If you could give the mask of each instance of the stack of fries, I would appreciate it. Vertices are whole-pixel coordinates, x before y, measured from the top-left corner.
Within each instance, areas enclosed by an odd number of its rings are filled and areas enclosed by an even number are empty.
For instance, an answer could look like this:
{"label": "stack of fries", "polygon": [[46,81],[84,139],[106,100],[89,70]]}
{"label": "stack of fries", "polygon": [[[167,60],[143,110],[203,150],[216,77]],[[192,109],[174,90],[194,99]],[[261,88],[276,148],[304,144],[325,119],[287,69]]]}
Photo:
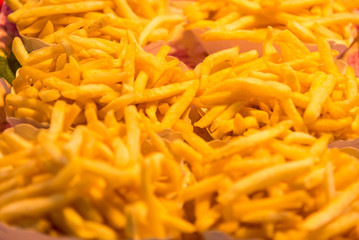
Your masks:
{"label": "stack of fries", "polygon": [[73,118],[70,112],[71,106],[60,100],[55,103],[49,129],[37,130],[26,125],[19,125],[2,133],[0,144],[1,152],[5,155],[1,158],[0,195],[0,219],[5,222],[26,228],[32,228],[56,236],[64,234],[75,236],[84,239],[140,239],[152,237],[177,237],[181,234],[194,232],[195,228],[192,224],[183,219],[183,202],[179,195],[182,191],[183,184],[188,184],[182,173],[185,166],[177,163],[166,147],[165,143],[143,122],[134,105],[125,106],[124,114],[125,121],[119,122],[112,111],[107,114],[104,122],[97,120],[97,110],[90,103],[86,111],[87,125],[81,125],[69,131]]}
{"label": "stack of fries", "polygon": [[208,30],[200,36],[204,41],[223,40],[243,39],[255,42],[261,42],[265,40],[267,26],[271,26],[278,30],[288,29],[294,33],[303,41],[307,43],[315,43],[318,36],[324,37],[345,44],[349,47],[353,32],[353,24],[359,24],[359,16],[351,12],[359,6],[359,1],[323,0],[259,0],[230,0],[226,1],[204,0],[199,0],[184,9],[184,13],[189,21],[187,28],[192,29],[198,28]]}
{"label": "stack of fries", "polygon": [[[299,39],[289,31],[285,30],[277,34],[268,28],[268,37],[263,44],[264,56],[259,58],[255,50],[239,54],[237,47],[221,51],[207,57],[196,70],[201,81],[199,96],[195,99],[195,103],[203,113],[203,117],[193,125],[203,128],[207,128],[213,138],[218,139],[244,134],[268,125],[273,125],[285,119],[291,119],[294,123],[294,129],[299,132],[309,133],[316,136],[320,136],[325,133],[331,133],[335,139],[351,139],[359,136],[359,108],[358,81],[352,67],[347,67],[344,73],[340,62],[336,62],[334,57],[336,52],[331,50],[328,41],[319,37],[317,43],[319,51],[311,53]],[[278,51],[272,43],[276,43],[281,47]]]}
{"label": "stack of fries", "polygon": [[162,128],[170,128],[182,116],[185,111],[188,115],[191,103],[197,91],[199,83],[192,72],[186,73],[179,65],[179,59],[166,57],[171,47],[163,46],[155,56],[146,52],[141,48],[129,37],[124,37],[120,43],[113,42],[102,39],[91,39],[73,35],[69,35],[58,44],[52,45],[38,50],[28,54],[19,38],[14,39],[13,51],[23,66],[18,71],[18,76],[13,83],[13,92],[6,97],[6,116],[31,119],[39,123],[49,122],[53,107],[57,100],[63,100],[72,105],[72,112],[75,119],[74,124],[86,124],[85,113],[86,104],[91,103],[99,109],[99,118],[103,120],[107,112],[113,111],[119,121],[123,117],[123,108],[129,104],[137,104],[138,109],[145,112],[150,119]]}
{"label": "stack of fries", "polygon": [[119,41],[130,32],[141,46],[160,40],[168,40],[173,32],[175,26],[184,21],[183,16],[169,13],[166,0],[154,1],[147,0],[139,2],[135,1],[118,0],[114,1],[80,1],[76,0],[56,1],[49,0],[41,1],[31,0],[23,4],[16,0],[11,0],[10,3],[16,11],[9,15],[9,20],[17,24],[19,33],[27,37],[35,37],[47,43],[57,43],[62,39],[64,35],[71,34],[83,37],[96,37],[110,40]]}
{"label": "stack of fries", "polygon": [[[24,35],[44,40],[52,45],[28,53],[20,38],[15,38],[11,49],[21,64],[10,94],[0,90],[0,107],[5,108],[6,116],[41,124],[45,128],[39,129],[21,123],[0,134],[0,220],[11,225],[33,229],[54,236],[68,235],[84,239],[140,239],[149,238],[198,239],[198,235],[209,230],[218,230],[236,238],[253,238],[283,240],[359,240],[359,160],[337,149],[329,149],[327,144],[337,139],[351,139],[359,136],[359,80],[350,66],[345,69],[335,57],[338,53],[330,48],[328,38],[347,40],[350,26],[347,21],[358,23],[358,16],[348,13],[359,3],[348,1],[299,0],[267,1],[234,0],[224,1],[201,0],[184,9],[191,28],[206,27],[210,28],[203,38],[212,39],[242,38],[263,42],[263,58],[254,50],[241,54],[238,46],[210,55],[192,71],[184,68],[179,60],[168,56],[171,47],[164,46],[154,55],[143,50],[143,46],[150,42],[167,38],[174,26],[183,20],[183,16],[167,14],[167,1],[143,1],[129,0],[101,1],[56,0],[28,1],[10,0],[10,6],[16,10],[10,17]],[[304,42],[316,42],[319,51],[310,53]],[[214,141],[208,141],[198,129],[207,130]],[[263,29],[245,30],[258,27]]]}
{"label": "stack of fries", "polygon": [[[190,126],[180,121],[175,125],[176,129],[182,132],[186,142],[177,139],[171,143],[171,148],[177,157],[187,162],[191,167],[191,173],[197,182],[185,188],[182,197],[186,201],[190,201],[194,206],[194,221],[197,231],[203,232],[209,229],[215,229],[240,239],[310,240],[347,239],[359,239],[358,227],[359,219],[358,205],[359,189],[358,173],[359,167],[359,160],[336,149],[328,149],[327,145],[331,135],[324,135],[318,139],[306,133],[301,133],[290,130],[294,123],[289,120],[250,134],[246,136],[238,137],[220,145],[214,146],[209,143],[196,139],[191,130]],[[339,238],[344,235],[348,238]]]}

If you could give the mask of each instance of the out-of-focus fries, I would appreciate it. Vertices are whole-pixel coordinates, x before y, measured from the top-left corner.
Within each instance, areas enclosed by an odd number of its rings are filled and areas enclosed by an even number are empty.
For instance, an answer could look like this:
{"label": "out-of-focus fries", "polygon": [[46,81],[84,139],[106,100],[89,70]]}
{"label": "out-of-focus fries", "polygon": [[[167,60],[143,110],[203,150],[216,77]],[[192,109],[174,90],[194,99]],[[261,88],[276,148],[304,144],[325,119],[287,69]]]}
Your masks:
{"label": "out-of-focus fries", "polygon": [[321,36],[344,44],[348,46],[354,38],[353,37],[355,30],[354,25],[359,23],[359,15],[354,13],[353,10],[359,7],[358,1],[346,1],[334,0],[328,1],[322,0],[296,1],[298,0],[260,1],[251,0],[239,1],[218,1],[198,0],[184,8],[184,13],[188,20],[187,29],[193,29],[197,28],[206,30],[200,37],[205,41],[244,39],[255,42],[262,42],[265,38],[266,34],[265,30],[267,26],[271,26],[277,30],[282,30],[287,29],[291,31],[306,43],[315,43],[316,36]]}
{"label": "out-of-focus fries", "polygon": [[[197,142],[177,140],[170,145],[176,157],[185,161],[190,165],[195,182],[183,190],[183,199],[194,204],[194,224],[199,232],[204,232],[208,230],[219,230],[239,239],[273,239],[277,240],[292,239],[305,240],[320,239],[324,240],[335,239],[340,236],[352,236],[348,239],[357,239],[359,233],[356,228],[358,221],[358,211],[355,207],[358,203],[359,188],[358,175],[359,163],[357,159],[342,152],[337,149],[328,149],[327,145],[330,139],[329,135],[324,135],[317,139],[306,133],[300,133],[289,130],[294,122],[289,120],[261,130],[254,131],[218,144],[209,146],[211,150],[208,154],[199,152]],[[175,127],[185,135],[189,128],[177,126],[183,124],[179,122]],[[356,169],[354,176],[348,173],[349,168]]]}
{"label": "out-of-focus fries", "polygon": [[166,0],[156,1],[142,1],[140,4],[135,1],[120,0],[114,1],[27,1],[25,4],[17,3],[12,4],[15,12],[9,15],[9,19],[16,24],[20,33],[27,37],[32,37],[40,39],[48,43],[57,43],[68,34],[75,34],[81,36],[95,37],[119,42],[129,31],[141,46],[160,40],[169,40],[174,32],[176,26],[184,21],[184,17],[178,14],[173,14],[169,12],[168,4]]}
{"label": "out-of-focus fries", "polygon": [[[86,104],[86,116],[88,125],[69,128],[74,119],[72,111],[73,105],[58,100],[53,108],[50,129],[34,130],[30,125],[21,125],[8,129],[0,135],[0,150],[3,156],[0,160],[2,169],[10,169],[2,172],[0,183],[1,188],[0,201],[0,217],[1,221],[24,227],[31,227],[51,235],[56,228],[56,232],[85,239],[110,239],[164,237],[178,237],[183,233],[191,233],[195,231],[195,227],[184,219],[183,201],[180,197],[182,186],[188,184],[182,173],[183,167],[170,155],[157,148],[146,136],[151,129],[146,129],[141,116],[134,105],[125,106],[125,121],[117,121],[113,111],[108,113],[105,122],[99,121],[93,114],[96,110],[95,104]],[[157,144],[165,145],[162,139],[156,138]],[[40,227],[40,222],[45,222],[47,227]],[[34,224],[26,226],[25,222]],[[33,131],[33,135],[26,134]]]}
{"label": "out-of-focus fries", "polygon": [[[110,41],[99,38],[89,38],[69,35],[59,43],[34,51],[27,55],[22,53],[24,47],[20,44],[13,45],[23,62],[23,67],[19,69],[19,73],[13,84],[13,92],[6,97],[7,117],[29,118],[38,122],[49,122],[51,115],[52,109],[57,100],[62,100],[70,104],[75,104],[81,110],[76,117],[75,124],[85,124],[86,102],[93,101],[98,111],[98,118],[103,120],[109,111],[113,111],[117,119],[122,120],[124,107],[131,103],[136,104],[139,110],[145,112],[155,124],[162,128],[171,128],[176,121],[181,118],[190,107],[198,88],[198,80],[190,79],[182,69],[177,59],[166,57],[170,47],[164,45],[156,56],[146,52],[125,36],[120,43]],[[162,108],[163,104],[166,104],[167,108]],[[179,102],[175,104],[178,97]],[[36,115],[33,111],[37,111]]]}
{"label": "out-of-focus fries", "polygon": [[[193,125],[207,129],[214,139],[226,138],[235,135],[242,135],[269,125],[273,125],[286,119],[294,120],[294,130],[317,136],[327,133],[332,134],[335,139],[347,139],[358,137],[359,133],[356,122],[358,118],[357,106],[359,98],[358,93],[358,80],[350,66],[345,70],[338,68],[333,56],[336,52],[331,50],[327,41],[321,38],[317,42],[319,51],[311,53],[305,46],[294,34],[287,30],[281,32],[277,34],[273,33],[271,28],[267,28],[270,35],[274,36],[263,43],[264,57],[245,58],[253,53],[238,53],[238,47],[221,51],[207,57],[196,70],[200,79],[200,93],[195,100],[195,103],[204,116]],[[274,42],[280,46],[278,50],[273,46]]]}
{"label": "out-of-focus fries", "polygon": [[185,120],[178,120],[173,127],[182,134],[167,141],[155,133],[156,126],[142,113],[138,113],[135,105],[126,105],[124,109],[124,120],[118,121],[113,111],[108,111],[103,122],[97,118],[96,104],[89,102],[85,104],[85,117],[88,124],[70,127],[80,109],[59,99],[52,108],[50,129],[36,129],[29,125],[21,125],[8,129],[0,135],[1,168],[0,185],[0,219],[4,222],[57,236],[66,235],[87,239],[159,238],[179,237],[183,234],[202,233],[208,230],[218,230],[238,238],[291,239],[310,240],[315,239],[328,240],[334,237],[350,235],[354,239],[359,237],[356,227],[359,219],[358,205],[359,187],[358,177],[359,163],[356,158],[337,149],[329,149],[330,134],[315,138],[309,134],[292,131],[293,121],[288,120],[217,144],[205,141],[193,132],[193,126]]}

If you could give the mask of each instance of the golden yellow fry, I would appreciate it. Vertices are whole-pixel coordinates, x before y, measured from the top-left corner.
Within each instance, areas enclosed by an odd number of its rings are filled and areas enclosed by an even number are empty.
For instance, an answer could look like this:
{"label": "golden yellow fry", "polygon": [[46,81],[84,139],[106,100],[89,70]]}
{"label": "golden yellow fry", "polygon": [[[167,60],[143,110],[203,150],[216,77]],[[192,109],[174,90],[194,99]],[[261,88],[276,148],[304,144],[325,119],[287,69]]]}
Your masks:
{"label": "golden yellow fry", "polygon": [[106,219],[113,228],[117,229],[121,229],[125,227],[126,221],[124,214],[118,209],[109,202],[106,202],[106,204],[102,204],[102,202],[98,204],[98,205],[104,215]]}
{"label": "golden yellow fry", "polygon": [[[302,42],[291,32],[287,30],[284,30],[277,35],[277,38],[280,43],[280,45],[284,59],[290,60],[299,59],[297,58],[302,59],[306,57],[306,56],[310,54],[310,52],[303,42]],[[289,48],[285,51],[282,51],[286,49],[287,48]]]}
{"label": "golden yellow fry", "polygon": [[245,223],[266,223],[284,221],[290,222],[292,221],[296,221],[300,220],[300,217],[292,212],[286,211],[280,211],[280,212],[272,210],[263,210],[259,211],[257,210],[246,214],[241,217],[241,221]]}
{"label": "golden yellow fry", "polygon": [[59,42],[63,41],[64,37],[65,39],[67,35],[73,34],[80,29],[86,25],[86,21],[82,19],[80,19],[80,20],[70,24],[65,27],[55,31],[55,32],[44,37],[42,40],[49,43]]}
{"label": "golden yellow fry", "polygon": [[22,40],[18,37],[15,37],[12,44],[12,51],[17,59],[21,65],[24,65],[29,56],[29,55],[23,44]]}
{"label": "golden yellow fry", "polygon": [[83,20],[83,18],[69,15],[56,15],[51,18],[54,25],[68,25]]}
{"label": "golden yellow fry", "polygon": [[308,43],[312,43],[316,42],[316,38],[312,31],[299,23],[296,21],[290,21],[287,26],[289,30],[290,30],[299,36],[303,41]]}
{"label": "golden yellow fry", "polygon": [[46,60],[51,59],[56,57],[62,53],[66,51],[65,50],[62,45],[51,45],[53,46],[46,47],[35,51],[29,54],[29,56],[24,63],[25,66],[29,66],[42,62]]}
{"label": "golden yellow fry", "polygon": [[23,4],[18,0],[9,0],[6,2],[9,7],[14,11],[15,11],[22,8],[23,6]]}
{"label": "golden yellow fry", "polygon": [[139,94],[138,95],[142,94],[146,87],[148,80],[148,75],[143,71],[141,71],[137,76],[137,77],[134,83],[134,90],[135,94]]}
{"label": "golden yellow fry", "polygon": [[182,141],[180,140],[176,140],[171,143],[171,149],[176,152],[179,156],[183,156],[191,165],[196,166],[194,165],[199,164],[203,163],[203,158],[201,154],[200,154],[190,146]]}
{"label": "golden yellow fry", "polygon": [[219,186],[220,182],[224,177],[223,175],[215,175],[217,176],[209,177],[189,187],[185,190],[183,194],[183,198],[185,201],[193,199],[205,194],[213,192],[215,192]]}
{"label": "golden yellow fry", "polygon": [[[137,166],[125,169],[123,169],[119,170],[108,164],[100,161],[96,161],[85,159],[83,159],[83,166],[85,170],[89,172],[97,175],[102,177],[106,179],[112,184],[116,186],[137,185],[138,185],[138,180],[137,176],[139,173],[139,169]],[[119,179],[120,177],[121,181],[116,181],[116,179]]]}
{"label": "golden yellow fry", "polygon": [[302,160],[283,164],[277,166],[271,167],[265,169],[249,175],[236,182],[225,192],[218,197],[218,201],[224,204],[230,203],[234,201],[238,197],[242,194],[248,194],[253,192],[264,188],[272,184],[280,181],[286,179],[294,177],[292,176],[297,176],[303,173],[312,167],[314,161],[310,158]]}
{"label": "golden yellow fry", "polygon": [[328,201],[328,202],[335,196],[336,192],[335,185],[335,181],[333,171],[333,164],[330,162],[328,162],[326,166],[325,173],[325,181],[326,193]]}
{"label": "golden yellow fry", "polygon": [[99,113],[100,118],[104,118],[105,114],[111,110],[115,111],[115,112],[121,109],[122,109],[128,105],[133,103],[135,100],[135,95],[131,94],[126,94],[116,98],[100,110]]}
{"label": "golden yellow fry", "polygon": [[295,92],[296,93],[292,93],[292,100],[295,106],[299,107],[303,109],[306,109],[309,104],[310,100],[310,96],[309,98],[308,96],[301,93]]}
{"label": "golden yellow fry", "polygon": [[235,217],[239,219],[245,213],[252,212],[252,211],[268,209],[277,210],[290,209],[297,208],[297,209],[301,207],[310,200],[310,195],[306,191],[298,190],[299,191],[294,191],[285,195],[281,196],[255,200],[247,202],[243,202],[237,203],[233,206],[233,213]]}
{"label": "golden yellow fry", "polygon": [[171,128],[184,112],[191,103],[196,94],[199,87],[199,82],[198,80],[194,80],[193,85],[185,91],[181,97],[177,100],[175,104],[173,104],[167,112],[162,120],[161,125],[164,129],[169,128]]}
{"label": "golden yellow fry", "polygon": [[68,36],[67,39],[72,43],[76,45],[78,45],[86,49],[98,49],[103,51],[109,54],[114,54],[117,50],[118,46],[116,46],[113,42],[109,41],[108,40],[108,44],[104,43],[103,40],[96,38],[91,38],[93,39],[81,37],[72,35],[73,36]]}
{"label": "golden yellow fry", "polygon": [[38,110],[39,111],[44,114],[45,114],[49,119],[52,111],[52,106],[49,105],[37,99],[30,99],[24,98],[20,96],[16,95],[8,94],[5,100],[6,100],[6,104],[15,107],[24,107]]}
{"label": "golden yellow fry", "polygon": [[52,137],[50,138],[56,139],[60,134],[63,130],[64,125],[65,115],[66,102],[62,101],[57,101],[55,104],[52,112],[51,121],[49,132],[49,135]]}
{"label": "golden yellow fry", "polygon": [[11,131],[13,129],[9,129],[2,134],[2,139],[8,143],[9,144],[10,144],[13,149],[22,150],[28,149],[32,147],[32,143],[29,141],[28,141],[17,134]]}
{"label": "golden yellow fry", "polygon": [[291,144],[294,143],[302,144],[306,144],[311,145],[315,143],[316,139],[316,138],[312,136],[307,133],[299,132],[291,132],[293,133],[289,133],[284,139],[284,142]]}
{"label": "golden yellow fry", "polygon": [[326,17],[318,18],[320,19],[315,19],[312,21],[308,21],[302,24],[309,26],[310,27],[316,24],[319,24],[325,26],[329,26],[337,24],[345,24],[349,22],[353,23],[354,24],[358,24],[359,22],[359,17],[357,14],[351,13],[335,13],[330,16]]}
{"label": "golden yellow fry", "polygon": [[104,84],[85,84],[87,85],[82,85],[74,87],[72,90],[66,90],[61,92],[62,96],[69,99],[77,99],[81,100],[95,98],[100,97],[107,93],[113,92],[113,89],[108,86]]}
{"label": "golden yellow fry", "polygon": [[324,65],[324,68],[326,72],[330,74],[338,75],[340,74],[338,69],[334,61],[334,59],[332,55],[331,48],[329,43],[328,40],[322,37],[318,37],[317,40],[318,51],[320,54],[321,59]]}
{"label": "golden yellow fry", "polygon": [[261,10],[261,6],[256,2],[251,1],[247,0],[239,1],[241,0],[231,0],[230,2],[234,4],[237,8],[243,11],[254,13],[255,13]]}
{"label": "golden yellow fry", "polygon": [[128,19],[135,20],[139,21],[139,17],[133,12],[131,8],[128,4],[126,0],[116,0],[114,1],[117,8],[116,7],[116,12],[121,16]]}
{"label": "golden yellow fry", "polygon": [[251,172],[254,171],[271,166],[272,166],[284,163],[285,161],[283,157],[279,155],[275,155],[270,157],[257,158],[239,159],[238,160],[236,156],[233,157],[231,162],[230,162],[225,166],[224,170],[228,172],[235,171]]}
{"label": "golden yellow fry", "polygon": [[234,154],[261,143],[263,143],[273,138],[274,137],[279,135],[292,126],[292,121],[285,121],[273,127],[253,134],[245,137],[239,137],[222,147],[215,150],[215,153],[208,157],[208,161],[214,161],[226,157],[228,157]]}
{"label": "golden yellow fry", "polygon": [[248,77],[256,78],[269,81],[278,81],[280,80],[278,75],[271,73],[265,73],[257,71],[252,71],[248,73]]}
{"label": "golden yellow fry", "polygon": [[89,221],[85,221],[85,225],[87,229],[89,229],[93,232],[95,233],[95,237],[99,238],[103,238],[111,240],[119,239],[115,231],[109,227],[103,224]]}
{"label": "golden yellow fry", "polygon": [[229,120],[233,118],[236,114],[242,110],[244,106],[244,102],[238,101],[240,102],[236,102],[227,107],[220,115],[215,118],[213,123],[210,128],[211,131],[214,131],[219,125],[221,121]]}
{"label": "golden yellow fry", "polygon": [[83,79],[81,83],[84,84],[105,84],[109,85],[122,82],[128,77],[126,72],[114,71],[109,70],[91,69],[86,69],[82,74]]}
{"label": "golden yellow fry", "polygon": [[47,121],[46,116],[45,116],[37,111],[33,109],[29,108],[19,108],[15,110],[15,117],[22,118],[32,119],[40,123],[45,122]]}
{"label": "golden yellow fry", "polygon": [[282,1],[280,5],[279,4],[279,9],[285,11],[297,11],[302,8],[305,9],[310,7],[313,6],[322,4],[327,2],[324,0],[293,0],[289,1]]}
{"label": "golden yellow fry", "polygon": [[[78,214],[74,215],[64,215],[63,211],[54,211],[50,213],[50,218],[56,227],[60,229],[66,233],[69,234],[82,238],[93,238],[94,234],[90,231],[86,229],[83,228],[83,224],[74,224],[79,222],[83,223],[83,220]],[[66,218],[70,218],[71,219],[66,219]]]}
{"label": "golden yellow fry", "polygon": [[344,190],[344,191],[331,200],[324,208],[308,216],[305,220],[301,225],[302,228],[308,230],[314,230],[318,229],[322,227],[334,219],[338,217],[347,209],[348,205],[352,203],[359,195],[359,183],[355,182]]}
{"label": "golden yellow fry", "polygon": [[37,37],[41,39],[50,34],[54,33],[54,26],[52,22],[50,21],[52,20],[49,20],[44,27]]}
{"label": "golden yellow fry", "polygon": [[136,103],[150,102],[160,100],[171,97],[175,96],[182,93],[191,86],[193,86],[194,80],[178,83],[174,83],[169,85],[167,85],[160,87],[148,89],[144,90],[136,99]]}
{"label": "golden yellow fry", "polygon": [[125,58],[123,66],[124,73],[125,71],[128,75],[124,82],[123,87],[123,93],[132,92],[134,91],[133,84],[134,84],[135,72],[135,51],[136,51],[134,43],[131,43],[127,46],[126,51]]}
{"label": "golden yellow fry", "polygon": [[12,178],[11,178],[2,182],[0,185],[0,193],[2,194],[12,189],[19,187],[24,184],[24,177],[22,176],[17,176]]}
{"label": "golden yellow fry", "polygon": [[119,40],[127,36],[128,32],[127,30],[123,29],[116,28],[111,26],[107,26],[105,27],[100,29],[100,30],[102,33],[110,35],[112,38],[119,39]]}
{"label": "golden yellow fry", "polygon": [[129,151],[130,156],[132,161],[137,161],[140,157],[140,131],[139,124],[137,118],[137,110],[135,106],[134,105],[130,105],[130,106],[125,107],[124,113],[125,113],[126,126],[127,132],[126,140]]}
{"label": "golden yellow fry", "polygon": [[329,75],[319,88],[314,91],[311,99],[306,109],[304,114],[303,119],[305,123],[310,124],[314,122],[315,120],[319,118],[321,110],[324,104],[329,97],[332,92],[333,91],[336,84],[336,80],[335,76],[331,75]]}
{"label": "golden yellow fry", "polygon": [[143,46],[147,43],[147,39],[150,33],[158,27],[162,25],[163,24],[167,24],[174,25],[179,23],[183,21],[184,20],[182,16],[173,14],[174,15],[166,15],[158,16],[152,19],[146,26],[142,31],[139,37],[139,43],[142,47]]}
{"label": "golden yellow fry", "polygon": [[194,126],[196,126],[202,128],[208,127],[217,117],[218,116],[228,107],[225,105],[218,105],[220,106],[216,106],[210,109],[200,120],[195,123],[194,122]]}
{"label": "golden yellow fry", "polygon": [[67,82],[60,79],[61,78],[53,77],[48,77],[43,80],[46,85],[54,89],[58,89],[59,91],[63,91],[72,90],[75,86]]}
{"label": "golden yellow fry", "polygon": [[[346,232],[357,225],[357,223],[359,220],[359,214],[356,212],[349,212],[339,217],[335,220],[320,230],[317,234],[323,239],[329,239],[332,237],[337,236]],[[316,237],[315,233],[313,237]]]}
{"label": "golden yellow fry", "polygon": [[319,119],[317,120],[313,123],[309,125],[308,126],[309,129],[314,131],[321,132],[326,132],[335,131],[343,129],[351,124],[352,120],[352,118],[350,117],[345,117],[347,118],[337,119]]}
{"label": "golden yellow fry", "polygon": [[47,197],[37,198],[22,200],[10,204],[5,206],[0,209],[0,218],[5,221],[8,221],[24,217],[29,216],[29,217],[37,215],[44,215],[52,210],[65,205],[72,201],[72,199],[79,194],[72,191],[65,194],[62,193],[58,194],[51,195]]}
{"label": "golden yellow fry", "polygon": [[289,98],[291,96],[291,92],[290,88],[286,85],[277,82],[271,81],[264,81],[259,79],[251,78],[233,78],[229,79],[206,91],[204,94],[210,94],[208,93],[218,92],[229,89],[234,92],[235,91],[241,91],[243,95],[246,95],[262,97],[270,97],[282,100]]}
{"label": "golden yellow fry", "polygon": [[192,126],[189,126],[180,120],[178,121],[177,121],[174,127],[174,130],[181,132],[185,141],[189,143],[192,147],[202,154],[205,155],[209,155],[213,153],[214,149],[202,138],[193,132]]}
{"label": "golden yellow fry", "polygon": [[69,79],[70,83],[74,84],[75,85],[79,85],[81,76],[80,75],[79,69],[79,65],[77,61],[73,56],[69,56],[68,59],[69,57]]}
{"label": "golden yellow fry", "polygon": [[79,2],[63,4],[63,5],[60,4],[55,7],[50,5],[48,6],[38,6],[27,9],[20,16],[13,14],[10,19],[14,22],[16,22],[22,19],[33,17],[45,17],[50,15],[63,14],[69,14],[85,12],[95,11],[104,9],[108,4],[109,6],[109,2],[101,1],[86,1],[86,3]]}
{"label": "golden yellow fry", "polygon": [[167,214],[163,216],[162,215],[162,219],[164,223],[164,224],[175,228],[179,230],[184,233],[191,233],[195,232],[196,229],[195,228],[192,224],[186,221],[181,218],[175,217]]}
{"label": "golden yellow fry", "polygon": [[308,147],[304,147],[296,145],[290,144],[290,145],[277,140],[273,140],[270,144],[270,146],[285,157],[289,159],[297,160],[298,159],[306,158],[310,156],[310,150]]}
{"label": "golden yellow fry", "polygon": [[296,131],[307,132],[308,130],[305,124],[304,123],[303,119],[297,110],[292,100],[293,99],[288,99],[281,101],[281,103],[280,104],[282,108],[284,113],[293,121],[294,125],[294,127]]}
{"label": "golden yellow fry", "polygon": [[238,47],[234,47],[229,49],[228,49],[212,54],[205,58],[202,64],[201,65],[201,79],[200,77],[201,83],[201,87],[199,88],[203,89],[207,87],[208,79],[213,68],[217,65],[225,61],[232,60],[233,60],[234,56],[238,55],[239,49]]}

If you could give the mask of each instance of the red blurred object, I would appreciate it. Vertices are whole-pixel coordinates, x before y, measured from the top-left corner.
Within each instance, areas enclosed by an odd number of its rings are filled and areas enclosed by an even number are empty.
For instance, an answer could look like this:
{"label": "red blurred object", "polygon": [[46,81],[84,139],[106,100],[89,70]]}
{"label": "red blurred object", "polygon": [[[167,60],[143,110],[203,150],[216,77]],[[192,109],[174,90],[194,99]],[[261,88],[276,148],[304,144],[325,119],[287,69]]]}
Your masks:
{"label": "red blurred object", "polygon": [[0,0],[0,10],[1,10],[3,2],[3,0]]}
{"label": "red blurred object", "polygon": [[11,127],[9,123],[0,123],[0,133],[7,129],[8,128],[10,128]]}

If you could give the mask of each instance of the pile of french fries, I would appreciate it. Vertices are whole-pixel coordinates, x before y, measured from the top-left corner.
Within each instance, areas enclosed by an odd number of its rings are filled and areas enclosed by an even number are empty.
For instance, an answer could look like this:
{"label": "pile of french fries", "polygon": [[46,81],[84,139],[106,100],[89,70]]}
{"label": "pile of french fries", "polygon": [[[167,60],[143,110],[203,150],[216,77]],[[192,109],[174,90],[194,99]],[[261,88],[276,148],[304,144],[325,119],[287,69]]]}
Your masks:
{"label": "pile of french fries", "polygon": [[72,106],[59,99],[53,107],[50,128],[40,130],[21,124],[2,133],[0,143],[1,152],[5,155],[1,158],[0,197],[0,220],[25,228],[31,228],[55,236],[66,234],[84,239],[141,239],[155,237],[163,238],[168,236],[177,237],[184,233],[195,232],[195,226],[183,219],[183,202],[180,196],[184,185],[190,182],[182,173],[186,165],[180,165],[168,151],[165,142],[154,133],[141,118],[134,105],[127,105],[124,110],[124,121],[118,121],[113,111],[107,112],[105,121],[98,120],[96,106],[88,102],[86,110],[87,125],[80,125],[70,130],[74,119],[70,110]]}
{"label": "pile of french fries", "polygon": [[[0,107],[5,108],[6,116],[41,125],[41,129],[20,123],[0,134],[0,221],[24,228],[29,228],[53,236],[72,236],[84,239],[144,239],[149,238],[194,239],[209,230],[218,230],[236,238],[245,239],[304,240],[359,240],[359,159],[337,149],[328,148],[329,143],[338,139],[351,139],[359,136],[359,80],[352,69],[335,60],[337,52],[330,49],[328,38],[347,39],[348,27],[339,30],[349,20],[357,24],[358,16],[349,13],[358,3],[347,1],[233,1],[199,1],[185,8],[190,27],[210,27],[206,35],[234,39],[239,34],[244,38],[263,42],[263,57],[256,50],[241,53],[238,47],[227,49],[208,56],[193,70],[186,69],[178,59],[168,56],[171,47],[164,46],[154,55],[141,48],[148,43],[165,38],[175,25],[183,20],[182,16],[167,14],[166,1],[142,1],[128,0],[102,1],[10,0],[10,6],[16,11],[9,17],[24,35],[40,39],[52,44],[29,53],[20,38],[14,38],[12,50],[21,65],[10,94],[0,90]],[[305,42],[316,42],[318,52],[309,52]],[[237,29],[262,27],[258,30]]]}
{"label": "pile of french fries", "polygon": [[16,0],[11,0],[10,2],[15,12],[9,15],[9,20],[16,24],[20,34],[27,37],[37,38],[47,43],[58,43],[66,35],[71,34],[82,37],[101,38],[120,42],[119,41],[130,32],[136,40],[142,46],[160,40],[168,40],[178,24],[184,21],[184,17],[180,15],[170,13],[168,9],[168,4],[166,0],[153,1],[147,0],[139,2],[135,1],[118,0],[114,1],[80,1],[76,0],[72,1],[45,1],[30,0],[23,4]]}
{"label": "pile of french fries", "polygon": [[74,124],[86,124],[85,116],[86,104],[91,103],[98,109],[100,119],[104,119],[107,112],[113,111],[118,120],[122,120],[124,107],[130,104],[136,104],[139,110],[145,112],[148,117],[161,128],[170,128],[184,113],[188,114],[199,85],[199,82],[193,72],[185,72],[179,65],[179,59],[167,57],[170,47],[164,45],[155,56],[146,52],[130,37],[124,37],[120,43],[102,39],[86,38],[73,35],[69,35],[58,44],[52,45],[27,54],[21,40],[16,38],[13,44],[13,50],[23,67],[18,70],[18,75],[13,84],[13,92],[6,97],[6,112],[8,117],[25,118],[30,119],[38,123],[48,123],[51,117],[53,106],[60,99],[72,105]]}
{"label": "pile of french fries", "polygon": [[190,23],[187,26],[188,30],[197,28],[207,30],[200,37],[205,41],[242,39],[257,42],[263,42],[266,37],[266,29],[269,25],[279,31],[287,29],[293,32],[305,43],[315,43],[318,36],[324,37],[349,46],[354,30],[353,24],[359,24],[359,16],[352,11],[359,7],[358,1],[326,0],[259,0],[233,0],[225,1],[199,0],[194,3],[189,5],[184,9],[184,13]]}
{"label": "pile of french fries", "polygon": [[197,181],[184,189],[182,196],[184,201],[190,201],[193,205],[194,224],[198,232],[203,232],[209,229],[224,232],[239,239],[311,240],[318,239],[357,239],[359,235],[358,227],[359,217],[357,206],[359,202],[358,159],[341,152],[337,149],[327,149],[331,136],[327,135],[317,138],[305,133],[290,130],[293,126],[293,121],[288,120],[247,135],[231,139],[227,142],[217,143],[209,143],[199,140],[199,136],[194,136],[191,127],[186,123],[179,121],[174,128],[182,132],[185,141],[178,139],[172,142],[170,146],[176,156],[191,164],[191,173]]}
{"label": "pile of french fries", "polygon": [[[288,119],[293,120],[295,130],[317,136],[327,133],[332,134],[335,139],[351,139],[359,136],[359,109],[358,80],[352,67],[345,68],[342,62],[335,60],[336,52],[330,48],[328,41],[322,38],[317,39],[318,52],[311,53],[306,47],[294,34],[287,30],[277,33],[268,27],[268,37],[263,44],[263,56],[259,58],[256,50],[243,53],[239,53],[238,47],[224,50],[208,56],[196,70],[201,83],[199,92],[195,102],[202,113],[203,117],[194,123],[195,127],[207,128],[214,139],[221,139],[243,134],[260,129],[268,125],[274,125],[283,120]],[[278,51],[274,46],[274,42],[279,45]]]}

